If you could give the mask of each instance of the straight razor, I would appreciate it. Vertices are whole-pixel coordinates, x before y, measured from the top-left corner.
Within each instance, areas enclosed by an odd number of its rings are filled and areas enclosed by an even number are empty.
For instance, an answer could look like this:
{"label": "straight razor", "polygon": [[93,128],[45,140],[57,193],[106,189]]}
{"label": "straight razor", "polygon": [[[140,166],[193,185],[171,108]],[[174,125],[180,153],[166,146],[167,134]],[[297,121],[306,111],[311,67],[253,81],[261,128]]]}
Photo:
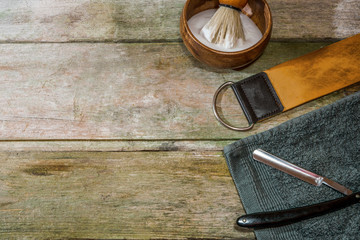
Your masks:
{"label": "straight razor", "polygon": [[340,198],[312,205],[277,211],[253,213],[241,216],[237,220],[237,224],[242,227],[253,228],[260,228],[275,227],[294,223],[306,219],[330,213],[360,202],[360,192],[354,193],[350,190],[340,184],[329,179],[318,175],[295,165],[275,156],[260,149],[258,149],[253,152],[253,158],[258,161],[275,168],[316,186],[320,186],[324,184],[346,195],[345,197]]}

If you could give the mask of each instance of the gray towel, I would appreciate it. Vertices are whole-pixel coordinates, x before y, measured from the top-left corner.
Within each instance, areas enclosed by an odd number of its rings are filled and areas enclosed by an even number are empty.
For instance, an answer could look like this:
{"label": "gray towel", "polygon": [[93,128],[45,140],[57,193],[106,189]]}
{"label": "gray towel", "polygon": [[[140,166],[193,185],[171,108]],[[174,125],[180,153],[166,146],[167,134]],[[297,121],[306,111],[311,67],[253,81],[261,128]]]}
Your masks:
{"label": "gray towel", "polygon": [[[317,187],[302,181],[285,173],[253,160],[252,153],[255,149],[260,148],[299,166],[335,181],[354,191],[360,191],[360,91],[332,104],[282,124],[270,130],[238,141],[225,147],[224,152],[228,166],[245,209],[247,213],[279,210],[303,206],[342,197],[343,195],[324,185]],[[360,204],[356,204],[338,211],[290,225],[274,228],[256,230],[255,233],[258,240],[267,239],[282,239],[286,240],[295,239],[360,239]]]}

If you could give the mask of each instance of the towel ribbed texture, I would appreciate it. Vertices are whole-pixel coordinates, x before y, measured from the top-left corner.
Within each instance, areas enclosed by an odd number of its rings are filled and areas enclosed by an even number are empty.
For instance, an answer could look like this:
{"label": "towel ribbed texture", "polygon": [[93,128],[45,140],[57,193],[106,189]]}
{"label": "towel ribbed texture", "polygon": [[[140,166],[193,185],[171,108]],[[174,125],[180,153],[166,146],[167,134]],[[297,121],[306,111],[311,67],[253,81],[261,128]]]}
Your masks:
{"label": "towel ribbed texture", "polygon": [[[360,191],[360,91],[332,104],[289,121],[267,131],[238,141],[225,147],[224,152],[228,166],[246,212],[250,213],[285,209],[303,206],[342,197],[342,194],[324,185],[317,187],[289,175],[252,159],[252,153],[255,149],[259,148],[308,170],[333,180],[354,191]],[[254,230],[258,240],[273,239],[293,240],[314,239],[360,239],[360,203],[344,209],[325,215],[282,227]]]}

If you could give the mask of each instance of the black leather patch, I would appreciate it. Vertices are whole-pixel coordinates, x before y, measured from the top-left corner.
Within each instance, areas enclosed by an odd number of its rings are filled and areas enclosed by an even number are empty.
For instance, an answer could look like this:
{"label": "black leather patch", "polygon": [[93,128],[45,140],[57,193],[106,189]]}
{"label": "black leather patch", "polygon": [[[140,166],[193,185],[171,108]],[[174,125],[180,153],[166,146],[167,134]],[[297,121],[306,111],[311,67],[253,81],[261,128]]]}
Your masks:
{"label": "black leather patch", "polygon": [[250,124],[269,117],[278,113],[282,112],[283,107],[266,73],[262,72],[257,74],[238,82],[235,83],[231,86],[239,102],[242,109]]}

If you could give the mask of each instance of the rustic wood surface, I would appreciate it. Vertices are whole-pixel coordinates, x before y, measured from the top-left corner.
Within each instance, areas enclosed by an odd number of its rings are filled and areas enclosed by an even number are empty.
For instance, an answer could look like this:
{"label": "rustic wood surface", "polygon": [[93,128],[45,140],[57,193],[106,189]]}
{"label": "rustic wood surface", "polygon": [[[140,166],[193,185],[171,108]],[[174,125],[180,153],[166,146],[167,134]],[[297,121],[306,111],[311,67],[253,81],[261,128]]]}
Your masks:
{"label": "rustic wood surface", "polygon": [[[238,133],[227,130],[214,120],[211,108],[213,94],[219,85],[228,80],[237,81],[285,61],[327,45],[334,41],[360,32],[360,2],[356,0],[316,1],[269,0],[274,22],[272,40],[259,60],[242,71],[220,70],[205,66],[194,59],[181,42],[179,31],[179,17],[185,1],[165,0],[148,1],[112,0],[0,0],[0,239],[52,239],[56,238],[129,239],[255,239],[253,231],[235,228],[234,221],[244,211],[221,152],[224,146],[238,139],[264,131],[291,119],[331,103],[360,89],[359,84],[326,96],[260,123],[250,132]],[[242,125],[247,124],[231,91],[226,91],[220,104],[224,117],[232,123]]]}
{"label": "rustic wood surface", "polygon": [[[274,65],[324,46],[324,43],[271,43],[262,57],[257,63],[240,72],[228,70],[215,70],[199,63],[178,43],[166,43],[152,44],[75,43],[71,44],[0,44],[0,68],[2,72],[0,76],[0,108],[1,112],[0,123],[0,140],[62,139],[177,139],[181,140],[192,139],[236,139],[263,131],[290,119],[327,104],[344,96],[343,91],[321,99],[258,124],[252,132],[239,133],[225,129],[213,118],[211,104],[213,95],[217,87],[227,80],[237,81]],[[242,113],[230,90],[223,100],[223,111],[229,121],[239,119],[237,124],[247,125],[245,118],[240,117]]]}
{"label": "rustic wood surface", "polygon": [[144,239],[149,238],[235,238],[240,236],[244,239],[254,238],[253,232],[249,230],[238,233],[233,224],[237,216],[244,213],[225,163],[220,152],[208,152],[118,152],[89,153],[73,152],[4,152],[0,154],[0,186],[0,233],[2,237],[61,238],[134,238]]}
{"label": "rustic wood surface", "polygon": [[[122,42],[141,41],[145,42],[164,41],[180,41],[179,26],[179,19],[185,0],[149,0],[145,1],[123,0],[76,0],[0,0],[0,41],[15,41],[24,42],[35,41],[56,42],[79,41],[118,41]],[[305,39],[342,38],[359,33],[360,16],[360,2],[356,0],[310,0],[269,0],[268,2],[272,11],[274,23],[273,39]]]}

